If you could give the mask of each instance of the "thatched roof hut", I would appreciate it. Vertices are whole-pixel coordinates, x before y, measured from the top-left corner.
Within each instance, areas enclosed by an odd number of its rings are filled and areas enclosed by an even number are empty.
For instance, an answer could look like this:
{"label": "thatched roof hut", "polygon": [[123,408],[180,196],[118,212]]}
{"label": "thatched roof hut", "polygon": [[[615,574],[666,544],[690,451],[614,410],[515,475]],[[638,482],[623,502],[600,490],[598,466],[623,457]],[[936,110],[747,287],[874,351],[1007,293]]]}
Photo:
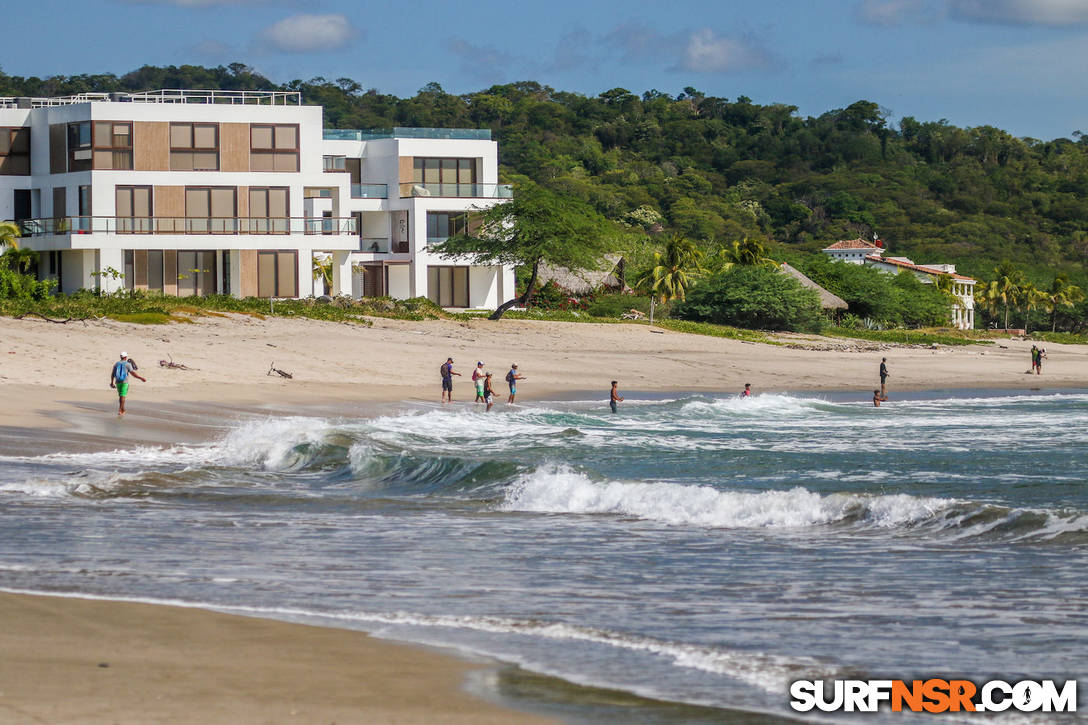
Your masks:
{"label": "thatched roof hut", "polygon": [[602,288],[621,290],[626,289],[625,268],[625,259],[619,255],[605,255],[601,268],[594,270],[574,270],[541,262],[539,273],[539,283],[543,284],[550,280],[562,287],[576,294],[587,294]]}
{"label": "thatched roof hut", "polygon": [[798,270],[786,263],[782,263],[779,267],[780,271],[797,279],[804,287],[815,290],[819,296],[822,309],[827,310],[844,310],[848,308],[848,304],[842,299],[819,285]]}

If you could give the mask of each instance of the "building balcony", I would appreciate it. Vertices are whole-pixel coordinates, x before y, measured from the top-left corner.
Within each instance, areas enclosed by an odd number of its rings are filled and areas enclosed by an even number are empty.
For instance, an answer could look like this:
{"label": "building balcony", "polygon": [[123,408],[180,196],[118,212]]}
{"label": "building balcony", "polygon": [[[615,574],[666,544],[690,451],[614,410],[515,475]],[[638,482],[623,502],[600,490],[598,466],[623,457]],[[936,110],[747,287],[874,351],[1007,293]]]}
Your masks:
{"label": "building balcony", "polygon": [[401,198],[416,197],[463,198],[506,199],[513,198],[513,189],[511,184],[435,183],[401,183],[400,188],[400,194]]}
{"label": "building balcony", "polygon": [[333,218],[327,217],[288,217],[276,218],[254,217],[143,217],[75,216],[23,220],[18,223],[23,237],[59,236],[94,234],[121,234],[144,235],[154,234],[283,235],[297,234],[318,235],[357,235],[356,220],[352,217]]}
{"label": "building balcony", "polygon": [[363,198],[388,199],[388,184],[351,184],[351,198]]}
{"label": "building balcony", "polygon": [[405,254],[409,252],[409,244],[406,242],[395,242],[387,238],[360,238],[359,248],[359,252],[378,255],[395,254]]}
{"label": "building balcony", "polygon": [[366,130],[348,129],[323,129],[323,140],[365,141],[392,138],[457,140],[478,140],[491,141],[491,129],[465,129],[412,127],[396,127],[392,129],[370,129]]}

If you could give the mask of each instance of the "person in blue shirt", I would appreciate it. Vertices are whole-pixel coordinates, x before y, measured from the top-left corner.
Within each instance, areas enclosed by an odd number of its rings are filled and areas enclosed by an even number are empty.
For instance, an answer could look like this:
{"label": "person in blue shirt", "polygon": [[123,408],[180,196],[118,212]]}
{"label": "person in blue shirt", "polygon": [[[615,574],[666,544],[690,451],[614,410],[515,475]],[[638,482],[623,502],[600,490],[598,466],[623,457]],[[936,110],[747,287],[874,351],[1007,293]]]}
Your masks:
{"label": "person in blue shirt", "polygon": [[451,356],[440,368],[442,380],[442,403],[452,402],[452,376],[456,375],[460,377],[460,374],[452,371],[453,360]]}
{"label": "person in blue shirt", "polygon": [[110,388],[116,388],[119,400],[118,416],[124,416],[126,412],[126,400],[129,388],[129,379],[130,375],[146,383],[146,379],[135,372],[135,365],[128,357],[126,352],[121,352],[119,361],[114,364],[111,373]]}

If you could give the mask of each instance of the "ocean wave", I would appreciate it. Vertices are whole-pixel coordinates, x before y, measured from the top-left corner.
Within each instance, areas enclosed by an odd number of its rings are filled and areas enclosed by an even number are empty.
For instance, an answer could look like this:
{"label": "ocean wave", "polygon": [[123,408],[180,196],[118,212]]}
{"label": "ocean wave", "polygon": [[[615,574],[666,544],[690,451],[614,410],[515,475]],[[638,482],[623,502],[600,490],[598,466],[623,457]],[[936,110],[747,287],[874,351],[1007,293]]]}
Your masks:
{"label": "ocean wave", "polygon": [[949,538],[997,537],[1013,540],[1058,540],[1070,543],[1088,542],[1088,516],[1082,512],[1017,509],[957,499],[896,494],[817,493],[801,487],[757,492],[719,490],[711,486],[655,482],[596,481],[568,466],[543,466],[519,477],[509,488],[499,510],[546,513],[618,515],[678,526],[715,528],[794,529],[833,526],[898,533],[917,532]]}

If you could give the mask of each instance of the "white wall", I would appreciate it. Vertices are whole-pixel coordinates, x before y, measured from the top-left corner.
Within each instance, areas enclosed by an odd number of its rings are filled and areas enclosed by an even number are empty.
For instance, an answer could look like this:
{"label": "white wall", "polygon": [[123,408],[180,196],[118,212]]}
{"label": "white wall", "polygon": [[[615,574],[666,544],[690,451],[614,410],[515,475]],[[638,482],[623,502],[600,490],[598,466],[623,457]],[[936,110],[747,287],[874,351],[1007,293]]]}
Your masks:
{"label": "white wall", "polygon": [[[416,295],[412,294],[410,274],[410,267],[415,265],[401,264],[391,265],[387,266],[388,280],[388,286],[387,295],[394,298],[401,299],[406,299]],[[424,269],[424,277],[427,275]]]}

